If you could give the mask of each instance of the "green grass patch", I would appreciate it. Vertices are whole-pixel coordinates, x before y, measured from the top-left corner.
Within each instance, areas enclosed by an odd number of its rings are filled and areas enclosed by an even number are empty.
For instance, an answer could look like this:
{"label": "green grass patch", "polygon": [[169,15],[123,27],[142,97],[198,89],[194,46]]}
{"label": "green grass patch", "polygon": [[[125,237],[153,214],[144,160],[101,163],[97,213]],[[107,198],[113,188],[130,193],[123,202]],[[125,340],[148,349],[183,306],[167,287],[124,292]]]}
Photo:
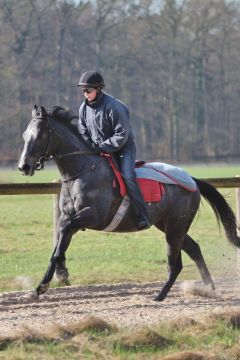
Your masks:
{"label": "green grass patch", "polygon": [[[239,329],[232,326],[223,319],[221,314],[214,319],[211,317],[203,318],[198,321],[185,321],[184,327],[182,319],[171,322],[165,322],[158,325],[145,327],[118,328],[100,319],[92,317],[81,320],[77,323],[47,327],[42,331],[37,331],[32,328],[23,328],[23,330],[12,335],[0,338],[0,359],[42,359],[107,359],[173,359],[177,360],[198,359],[230,359],[235,360],[239,359],[240,350],[239,343]],[[182,322],[180,331],[178,321]],[[240,313],[234,315],[240,317]]]}
{"label": "green grass patch", "polygon": [[34,175],[35,176],[30,177],[22,176],[20,172],[17,170],[17,166],[16,164],[16,168],[0,168],[0,183],[35,183],[50,182],[60,178],[59,172],[55,166],[50,166],[47,164],[44,171],[36,171]]}
{"label": "green grass patch", "polygon": [[[70,273],[70,280],[72,285],[105,283],[113,283],[130,281],[139,282],[162,280],[167,278],[167,269],[166,242],[163,234],[159,232],[156,228],[152,227],[149,231],[139,233],[119,234],[104,233],[87,230],[78,232],[74,237],[67,253],[67,263]],[[21,195],[17,196],[0,196],[1,231],[0,244],[0,291],[18,290],[27,287],[32,287],[38,284],[47,268],[53,245],[53,201],[51,195]],[[214,213],[204,200],[203,205],[190,230],[190,234],[199,244],[213,277],[233,275],[237,272],[236,259],[236,250],[227,243],[224,232],[220,237]],[[200,168],[192,167],[188,171],[194,176],[202,177],[232,176],[238,173],[239,167],[204,167]],[[200,277],[194,263],[184,254],[183,259],[184,269],[179,279],[196,279]],[[50,167],[48,171],[38,172],[33,178],[27,178],[28,182],[48,182],[58,178],[58,172]],[[27,179],[20,176],[17,171],[5,170],[0,173],[1,182],[22,182]],[[235,189],[229,189],[222,191],[234,209],[235,206]],[[20,279],[29,279],[26,283]]]}
{"label": "green grass patch", "polygon": [[237,175],[240,175],[240,165],[227,165],[224,164],[220,165],[193,165],[191,166],[187,165],[183,165],[182,168],[189,172],[190,175],[195,177],[198,178],[216,178],[220,177],[222,178],[233,177]]}

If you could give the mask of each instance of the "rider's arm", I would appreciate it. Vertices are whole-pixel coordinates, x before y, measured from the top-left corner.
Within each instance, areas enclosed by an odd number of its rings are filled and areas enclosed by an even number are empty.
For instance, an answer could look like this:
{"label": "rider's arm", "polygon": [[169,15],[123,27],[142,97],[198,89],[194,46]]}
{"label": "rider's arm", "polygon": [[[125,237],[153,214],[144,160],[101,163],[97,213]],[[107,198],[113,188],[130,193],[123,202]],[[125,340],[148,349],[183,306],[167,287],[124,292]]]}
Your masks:
{"label": "rider's arm", "polygon": [[83,115],[83,110],[81,106],[79,110],[79,115],[78,130],[82,137],[82,138],[89,149],[96,153],[100,153],[101,151],[99,147],[94,144],[91,138],[88,130],[86,124],[85,119]]}
{"label": "rider's arm", "polygon": [[129,114],[126,108],[120,104],[117,106],[115,106],[111,108],[108,112],[108,117],[112,127],[113,133],[114,134],[103,142],[99,144],[100,149],[104,152],[111,153],[118,151],[123,147],[127,140],[129,135],[130,129],[130,125]]}

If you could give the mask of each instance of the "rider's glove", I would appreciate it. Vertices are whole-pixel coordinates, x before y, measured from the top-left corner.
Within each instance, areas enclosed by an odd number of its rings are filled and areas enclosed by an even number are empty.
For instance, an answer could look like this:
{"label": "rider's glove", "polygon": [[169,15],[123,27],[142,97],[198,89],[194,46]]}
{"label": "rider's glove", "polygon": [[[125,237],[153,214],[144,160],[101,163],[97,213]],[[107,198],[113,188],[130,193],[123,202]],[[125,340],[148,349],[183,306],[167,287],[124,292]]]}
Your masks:
{"label": "rider's glove", "polygon": [[92,143],[92,149],[95,154],[100,154],[101,153],[101,149],[94,143]]}

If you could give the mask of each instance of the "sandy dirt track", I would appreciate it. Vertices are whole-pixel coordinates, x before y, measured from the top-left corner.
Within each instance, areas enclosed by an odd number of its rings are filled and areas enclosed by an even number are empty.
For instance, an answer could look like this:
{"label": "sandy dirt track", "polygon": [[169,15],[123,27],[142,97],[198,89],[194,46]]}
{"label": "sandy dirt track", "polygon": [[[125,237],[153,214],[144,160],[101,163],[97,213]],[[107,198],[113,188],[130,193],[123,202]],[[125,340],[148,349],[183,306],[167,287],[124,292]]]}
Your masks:
{"label": "sandy dirt track", "polygon": [[[213,312],[220,312],[231,309],[236,310],[240,310],[240,295],[239,291],[240,279],[219,279],[215,281],[216,285],[216,292],[206,292],[202,286],[200,281],[194,282],[194,287],[190,294],[185,288],[189,289],[189,283],[176,282],[176,283],[165,301],[160,303],[152,301],[163,283],[158,282],[139,284],[131,283],[111,285],[85,286],[74,286],[52,289],[42,296],[39,302],[34,302],[30,301],[24,297],[28,292],[13,292],[0,294],[0,335],[10,334],[13,330],[20,329],[24,324],[30,326],[41,329],[46,326],[56,323],[61,324],[78,321],[85,317],[90,315],[99,317],[118,326],[127,326],[148,324],[153,324],[165,320],[174,319],[180,317],[190,317],[195,318]],[[198,288],[203,289],[198,293]]]}

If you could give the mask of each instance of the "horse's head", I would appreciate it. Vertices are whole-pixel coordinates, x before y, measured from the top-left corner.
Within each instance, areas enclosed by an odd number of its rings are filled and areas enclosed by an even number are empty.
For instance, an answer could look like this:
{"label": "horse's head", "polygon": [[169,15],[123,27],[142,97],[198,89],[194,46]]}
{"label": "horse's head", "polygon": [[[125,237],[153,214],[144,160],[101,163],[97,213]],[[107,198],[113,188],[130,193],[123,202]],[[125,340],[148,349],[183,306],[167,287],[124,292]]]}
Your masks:
{"label": "horse's head", "polygon": [[44,107],[39,107],[35,104],[32,111],[32,119],[29,124],[23,135],[24,140],[25,144],[18,164],[18,167],[22,174],[25,175],[32,176],[37,168],[42,165],[42,159],[46,156],[48,148],[49,142],[49,125],[46,111]]}

